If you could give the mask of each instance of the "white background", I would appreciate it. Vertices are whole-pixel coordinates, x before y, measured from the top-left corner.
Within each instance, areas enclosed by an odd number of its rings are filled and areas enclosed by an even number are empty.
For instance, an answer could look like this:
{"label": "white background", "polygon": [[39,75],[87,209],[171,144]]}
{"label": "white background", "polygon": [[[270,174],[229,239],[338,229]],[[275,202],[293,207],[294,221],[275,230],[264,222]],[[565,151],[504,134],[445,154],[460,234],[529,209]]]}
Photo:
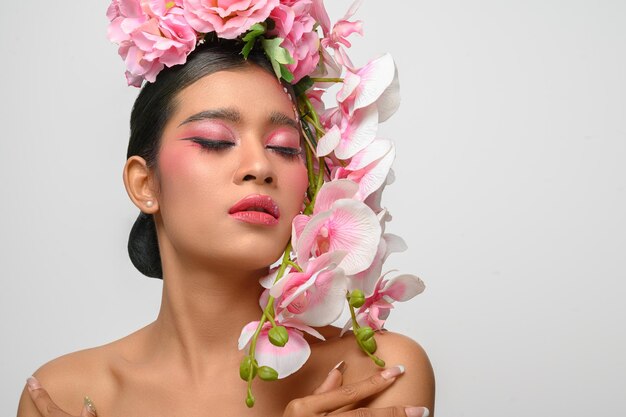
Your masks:
{"label": "white background", "polygon": [[[366,1],[356,15],[365,21],[365,39],[355,39],[352,55],[359,66],[382,52],[391,51],[399,67],[403,101],[400,111],[382,127],[382,135],[397,142],[396,183],[387,188],[383,201],[395,216],[389,230],[404,236],[410,251],[392,256],[389,265],[419,275],[427,284],[426,293],[397,308],[387,324],[390,329],[405,332],[426,347],[437,375],[437,416],[626,416],[626,265],[626,2],[621,0],[443,1]],[[1,270],[0,309],[1,342],[0,415],[14,415],[25,379],[44,362],[65,353],[113,341],[141,327],[156,318],[160,297],[161,281],[144,278],[134,270],[126,254],[127,235],[138,212],[125,195],[121,177],[127,142],[129,111],[138,90],[125,86],[122,61],[105,36],[107,1],[15,1],[0,10],[0,266]],[[332,20],[341,17],[349,1],[327,0]]]}

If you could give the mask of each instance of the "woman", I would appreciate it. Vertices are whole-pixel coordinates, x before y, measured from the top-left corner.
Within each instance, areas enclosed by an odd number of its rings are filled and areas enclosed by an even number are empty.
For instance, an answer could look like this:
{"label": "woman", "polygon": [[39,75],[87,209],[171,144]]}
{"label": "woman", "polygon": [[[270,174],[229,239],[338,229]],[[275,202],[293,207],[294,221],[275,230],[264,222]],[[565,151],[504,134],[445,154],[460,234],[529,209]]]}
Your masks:
{"label": "woman", "polygon": [[133,108],[129,149],[123,177],[128,195],[142,213],[131,233],[129,249],[134,264],[147,276],[164,278],[162,300],[158,318],[146,327],[110,344],[65,355],[42,366],[27,383],[20,401],[18,417],[42,416],[95,415],[93,408],[81,400],[86,393],[93,399],[99,416],[283,416],[295,417],[324,415],[427,416],[434,408],[434,378],[426,353],[411,339],[388,331],[377,335],[377,355],[390,364],[382,371],[362,352],[351,337],[340,337],[340,329],[330,326],[318,329],[326,339],[323,343],[306,335],[311,348],[310,358],[298,373],[270,383],[254,380],[253,387],[257,401],[251,410],[242,400],[245,386],[237,372],[244,353],[235,349],[243,325],[259,318],[258,302],[262,289],[257,283],[281,255],[292,233],[292,219],[302,211],[308,183],[302,140],[290,86],[279,82],[263,53],[252,50],[246,61],[234,44],[225,41],[197,48],[184,65],[169,67],[142,90]]}

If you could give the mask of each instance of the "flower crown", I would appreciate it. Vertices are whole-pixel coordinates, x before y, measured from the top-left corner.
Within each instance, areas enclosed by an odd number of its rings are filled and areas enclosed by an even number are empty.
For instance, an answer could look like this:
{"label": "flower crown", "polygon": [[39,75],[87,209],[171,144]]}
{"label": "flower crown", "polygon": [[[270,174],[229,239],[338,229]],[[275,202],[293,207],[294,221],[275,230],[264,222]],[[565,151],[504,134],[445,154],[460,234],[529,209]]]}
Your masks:
{"label": "flower crown", "polygon": [[[351,318],[343,328],[342,334],[351,329],[360,348],[379,366],[384,366],[384,361],[376,356],[375,332],[382,329],[395,301],[405,301],[424,291],[424,284],[417,276],[406,274],[392,276],[382,272],[384,262],[391,253],[405,250],[406,246],[401,237],[385,232],[385,225],[392,217],[380,204],[382,191],[393,179],[392,163],[395,158],[394,142],[376,137],[378,125],[389,118],[399,107],[399,87],[396,67],[391,56],[387,54],[372,60],[362,67],[355,67],[348,56],[349,36],[355,33],[363,35],[362,22],[350,20],[361,3],[357,0],[342,18],[332,25],[322,0],[113,0],[107,11],[109,38],[119,45],[118,52],[125,61],[127,84],[139,87],[144,81],[153,82],[162,68],[184,64],[197,45],[218,38],[240,40],[245,58],[256,44],[262,47],[278,78],[294,85],[303,135],[307,141],[306,158],[309,180],[305,210],[292,221],[292,235],[280,263],[260,283],[265,289],[261,298],[261,318],[244,326],[239,339],[239,350],[248,350],[240,366],[240,376],[247,384],[246,405],[254,406],[251,384],[256,375],[265,381],[284,378],[301,368],[310,355],[310,348],[303,336],[303,331],[324,340],[315,328],[336,322],[347,303]],[[333,107],[327,108],[323,100],[331,83],[341,83]]]}

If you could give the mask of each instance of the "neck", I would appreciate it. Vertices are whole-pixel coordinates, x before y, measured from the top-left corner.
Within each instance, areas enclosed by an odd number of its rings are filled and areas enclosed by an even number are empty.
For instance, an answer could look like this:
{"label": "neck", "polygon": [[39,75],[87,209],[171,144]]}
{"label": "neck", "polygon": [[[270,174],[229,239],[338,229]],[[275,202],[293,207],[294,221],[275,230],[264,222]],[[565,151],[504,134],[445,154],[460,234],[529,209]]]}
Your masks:
{"label": "neck", "polygon": [[[189,267],[189,262],[176,262],[172,265],[163,264],[164,279],[162,301],[159,313],[153,327],[156,348],[160,356],[171,358],[193,373],[207,371],[207,364],[239,362],[242,353],[237,349],[239,335],[244,325],[261,317],[262,312],[259,305],[259,297],[262,291],[258,279],[267,274],[267,268],[255,271],[244,271],[228,268],[209,270],[204,267]],[[224,361],[215,361],[216,356]]]}

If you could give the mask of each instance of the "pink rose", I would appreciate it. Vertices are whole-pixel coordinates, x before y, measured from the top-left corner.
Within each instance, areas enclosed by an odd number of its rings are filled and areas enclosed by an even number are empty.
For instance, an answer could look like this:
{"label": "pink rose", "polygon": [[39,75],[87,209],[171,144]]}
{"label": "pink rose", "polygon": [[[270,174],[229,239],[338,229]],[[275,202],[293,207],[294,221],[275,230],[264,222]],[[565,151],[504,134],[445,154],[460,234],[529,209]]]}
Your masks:
{"label": "pink rose", "polygon": [[305,76],[311,74],[317,67],[319,60],[319,39],[318,34],[312,30],[316,22],[311,13],[311,0],[281,0],[280,4],[271,13],[269,17],[275,22],[276,28],[270,33],[275,36],[283,39],[281,46],[287,50],[294,59],[296,63],[287,65],[287,67],[294,75],[293,83],[296,83]]}
{"label": "pink rose", "polygon": [[266,20],[274,8],[278,6],[280,0],[183,0],[186,19],[195,30],[202,33],[215,32],[221,38],[230,39],[234,39],[249,30],[252,25]]}
{"label": "pink rose", "polygon": [[129,85],[140,87],[143,80],[154,82],[157,75],[165,66],[169,67],[186,62],[187,55],[196,48],[197,35],[187,22],[183,16],[182,0],[167,2],[163,0],[113,0],[107,11],[107,16],[111,22],[108,28],[108,38],[119,45],[118,52],[125,62],[126,66],[126,77]]}

